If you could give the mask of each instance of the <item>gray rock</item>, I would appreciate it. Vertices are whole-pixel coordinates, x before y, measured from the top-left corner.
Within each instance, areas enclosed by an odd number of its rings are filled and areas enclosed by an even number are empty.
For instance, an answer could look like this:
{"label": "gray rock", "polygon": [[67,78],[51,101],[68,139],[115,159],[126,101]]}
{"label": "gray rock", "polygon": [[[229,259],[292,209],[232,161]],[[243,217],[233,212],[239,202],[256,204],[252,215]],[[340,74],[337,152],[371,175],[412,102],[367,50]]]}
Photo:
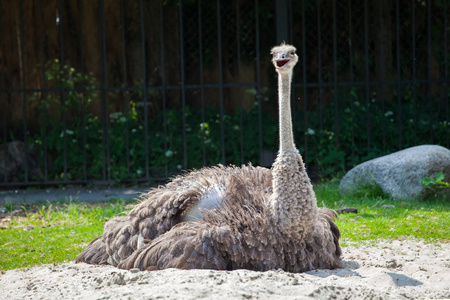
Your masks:
{"label": "gray rock", "polygon": [[[20,141],[14,141],[3,144],[0,144],[0,177],[2,181],[5,176],[9,182],[18,182],[21,172],[22,174],[27,166],[29,173],[35,176],[40,179],[45,178],[42,172],[39,168],[38,153],[31,143],[27,145],[27,151],[24,142]],[[25,156],[25,155],[26,151],[28,154],[28,161]]]}
{"label": "gray rock", "polygon": [[[445,176],[444,181],[450,182],[450,150],[441,146],[435,145],[423,145],[409,148],[381,157],[365,162],[353,168],[342,178],[339,189],[342,195],[351,195],[359,191],[368,187],[379,187],[387,195],[395,199],[424,199],[436,194],[436,189],[428,189],[421,183],[421,179],[425,177],[433,176],[439,172],[443,172]],[[440,189],[440,193],[450,196],[450,188],[445,189]]]}

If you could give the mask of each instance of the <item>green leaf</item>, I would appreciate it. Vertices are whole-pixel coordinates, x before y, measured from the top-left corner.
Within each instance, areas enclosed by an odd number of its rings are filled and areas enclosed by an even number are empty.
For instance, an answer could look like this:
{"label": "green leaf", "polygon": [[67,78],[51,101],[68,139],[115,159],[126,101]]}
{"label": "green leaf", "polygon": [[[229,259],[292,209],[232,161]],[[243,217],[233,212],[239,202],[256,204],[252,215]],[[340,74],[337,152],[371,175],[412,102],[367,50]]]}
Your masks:
{"label": "green leaf", "polygon": [[433,183],[431,178],[429,177],[425,177],[421,179],[421,183],[425,185],[426,186],[431,185],[429,184]]}
{"label": "green leaf", "polygon": [[438,187],[442,188],[445,188],[450,186],[450,184],[446,182],[442,181],[436,181],[436,185],[437,184],[441,185]]}
{"label": "green leaf", "polygon": [[435,180],[436,182],[441,181],[443,181],[445,177],[446,176],[442,173],[444,172],[440,172],[436,174],[436,178]]}

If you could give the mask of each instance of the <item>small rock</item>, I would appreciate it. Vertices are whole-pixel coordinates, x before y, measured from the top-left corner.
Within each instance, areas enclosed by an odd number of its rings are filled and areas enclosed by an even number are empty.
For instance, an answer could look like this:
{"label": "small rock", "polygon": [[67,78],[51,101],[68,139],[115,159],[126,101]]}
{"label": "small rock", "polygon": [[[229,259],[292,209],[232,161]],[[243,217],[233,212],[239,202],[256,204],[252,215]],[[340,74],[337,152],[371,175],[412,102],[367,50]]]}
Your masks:
{"label": "small rock", "polygon": [[133,268],[129,270],[131,273],[136,273],[140,272],[140,269],[136,268]]}
{"label": "small rock", "polygon": [[125,285],[126,283],[125,279],[123,274],[114,274],[111,279],[110,282],[112,284],[121,285]]}
{"label": "small rock", "polygon": [[394,259],[390,259],[392,260],[386,261],[386,267],[389,268],[397,268],[397,265],[398,267],[396,260]]}
{"label": "small rock", "polygon": [[395,208],[395,205],[382,205],[382,208]]}
{"label": "small rock", "polygon": [[338,214],[347,213],[358,213],[358,212],[357,208],[349,207],[348,208],[344,208],[336,210],[336,211]]}

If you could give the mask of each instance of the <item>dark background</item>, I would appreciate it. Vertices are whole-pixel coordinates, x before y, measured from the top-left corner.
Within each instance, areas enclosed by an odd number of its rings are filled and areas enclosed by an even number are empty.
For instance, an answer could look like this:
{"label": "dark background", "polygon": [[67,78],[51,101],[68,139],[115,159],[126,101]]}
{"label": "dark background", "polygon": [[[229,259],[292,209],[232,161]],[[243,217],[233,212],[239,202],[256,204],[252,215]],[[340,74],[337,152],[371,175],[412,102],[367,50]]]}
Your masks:
{"label": "dark background", "polygon": [[278,147],[276,76],[269,53],[272,46],[284,40],[295,45],[300,59],[294,75],[292,100],[296,143],[302,154],[312,178],[336,176],[362,161],[418,144],[438,144],[449,148],[449,61],[450,1],[381,1],[375,0],[355,1],[268,1],[145,1],[29,0],[25,1],[1,0],[0,6],[0,187],[58,184],[101,184],[147,182],[162,180],[185,169],[198,168],[206,165],[251,163],[269,167]]}

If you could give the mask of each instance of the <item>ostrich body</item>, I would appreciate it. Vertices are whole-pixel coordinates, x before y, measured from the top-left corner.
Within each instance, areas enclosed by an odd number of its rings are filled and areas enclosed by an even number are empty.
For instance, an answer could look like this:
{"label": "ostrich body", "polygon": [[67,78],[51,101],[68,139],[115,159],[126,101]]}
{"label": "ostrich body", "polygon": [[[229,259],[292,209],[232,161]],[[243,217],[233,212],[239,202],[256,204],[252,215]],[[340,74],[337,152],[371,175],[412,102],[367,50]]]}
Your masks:
{"label": "ostrich body", "polygon": [[298,60],[294,46],[283,44],[272,49],[273,63],[278,74],[280,131],[280,151],[271,169],[250,166],[205,168],[176,177],[170,182],[143,195],[143,201],[138,204],[124,217],[116,217],[105,224],[104,234],[91,242],[76,260],[94,264],[110,264],[125,269],[138,268],[142,270],[155,270],[168,268],[233,270],[242,268],[262,271],[280,268],[292,272],[300,272],[321,268],[335,268],[339,266],[341,251],[338,240],[340,236],[339,230],[332,220],[338,215],[330,209],[317,207],[315,195],[301,157],[294,144],[291,119],[290,94],[292,71]]}

